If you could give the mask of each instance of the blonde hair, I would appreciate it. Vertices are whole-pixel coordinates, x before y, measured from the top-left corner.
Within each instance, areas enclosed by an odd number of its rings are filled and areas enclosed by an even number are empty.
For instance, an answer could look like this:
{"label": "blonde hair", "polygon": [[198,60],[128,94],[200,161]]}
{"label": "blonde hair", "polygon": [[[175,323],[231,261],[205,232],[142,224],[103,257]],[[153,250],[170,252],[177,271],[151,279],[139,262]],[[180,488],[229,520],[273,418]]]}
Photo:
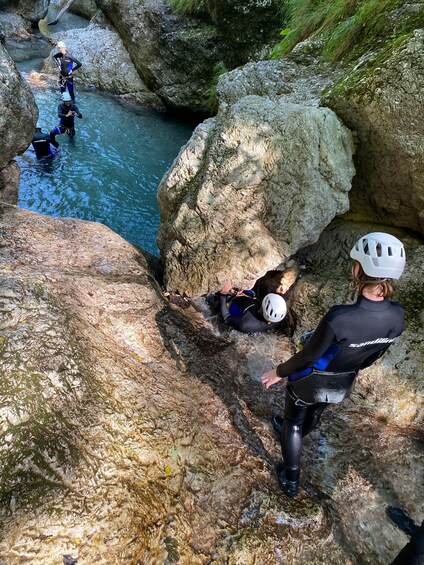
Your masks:
{"label": "blonde hair", "polygon": [[363,291],[367,288],[370,289],[378,286],[380,291],[379,293],[381,297],[387,298],[391,298],[394,293],[393,280],[388,278],[389,279],[382,279],[368,276],[364,271],[359,261],[355,261],[353,268],[354,277],[353,284],[354,288],[358,295],[362,295]]}

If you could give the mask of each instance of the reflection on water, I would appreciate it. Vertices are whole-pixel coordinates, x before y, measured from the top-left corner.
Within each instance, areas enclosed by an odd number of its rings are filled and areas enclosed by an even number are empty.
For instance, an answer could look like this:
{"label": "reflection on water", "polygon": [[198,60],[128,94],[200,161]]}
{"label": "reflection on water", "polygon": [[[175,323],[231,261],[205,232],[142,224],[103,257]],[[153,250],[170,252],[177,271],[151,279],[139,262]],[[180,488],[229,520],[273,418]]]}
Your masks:
{"label": "reflection on water", "polygon": [[[76,136],[73,141],[65,135],[57,136],[60,147],[53,162],[49,164],[37,162],[31,146],[25,154],[17,158],[21,167],[21,175],[18,206],[41,213],[58,217],[73,217],[104,223],[129,241],[156,255],[159,255],[156,241],[159,219],[157,200],[157,188],[160,180],[178,153],[179,149],[191,135],[192,126],[172,120],[162,114],[146,109],[134,110],[121,105],[113,98],[93,92],[77,90],[77,105],[84,119],[76,119]],[[57,107],[60,102],[58,92],[49,89],[34,91],[40,114],[38,123],[46,133],[58,123]]]}

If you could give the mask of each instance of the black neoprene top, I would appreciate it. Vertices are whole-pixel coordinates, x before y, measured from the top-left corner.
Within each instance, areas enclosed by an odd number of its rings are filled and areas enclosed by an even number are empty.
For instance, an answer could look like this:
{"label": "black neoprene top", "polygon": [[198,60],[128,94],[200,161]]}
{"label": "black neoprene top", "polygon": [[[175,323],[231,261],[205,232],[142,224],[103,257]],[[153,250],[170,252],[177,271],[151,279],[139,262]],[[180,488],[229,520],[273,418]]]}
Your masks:
{"label": "black neoprene top", "polygon": [[78,107],[73,103],[67,106],[64,102],[58,105],[58,115],[61,124],[67,127],[74,127],[74,116],[67,116],[68,112],[71,111],[75,112],[78,118],[82,118],[82,114],[79,111]]}
{"label": "black neoprene top", "polygon": [[386,300],[378,301],[373,301],[361,296],[355,304],[334,306],[329,311],[324,317],[302,350],[297,353],[286,362],[277,366],[277,375],[282,378],[290,376],[313,366],[332,347],[337,351],[330,361],[324,370],[331,372],[340,372],[357,371],[370,365],[378,358],[403,331],[404,327],[404,311],[400,304]]}
{"label": "black neoprene top", "polygon": [[280,322],[276,323],[267,323],[260,312],[261,306],[261,301],[252,298],[252,304],[249,308],[245,310],[241,316],[235,316],[231,315],[226,303],[228,296],[220,294],[219,298],[220,304],[220,313],[224,323],[233,327],[239,331],[245,333],[251,333],[266,332],[274,329],[280,326]]}
{"label": "black neoprene top", "polygon": [[69,76],[70,72],[79,69],[82,65],[78,60],[68,53],[64,54],[60,52],[53,55],[53,56],[60,70],[60,74],[63,76]]}
{"label": "black neoprene top", "polygon": [[43,157],[51,155],[50,144],[54,145],[57,149],[59,147],[59,143],[48,134],[41,131],[36,131],[33,138],[32,143],[34,149],[37,157],[39,159]]}

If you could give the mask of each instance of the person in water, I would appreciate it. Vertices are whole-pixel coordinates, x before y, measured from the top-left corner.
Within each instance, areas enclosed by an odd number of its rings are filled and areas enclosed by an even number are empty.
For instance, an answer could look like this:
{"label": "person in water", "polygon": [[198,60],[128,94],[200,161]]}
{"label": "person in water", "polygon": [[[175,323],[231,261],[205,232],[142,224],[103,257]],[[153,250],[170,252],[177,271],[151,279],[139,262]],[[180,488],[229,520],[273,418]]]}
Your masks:
{"label": "person in water", "polygon": [[284,378],[288,378],[283,419],[277,416],[272,419],[272,424],[280,436],[283,460],[276,468],[279,481],[285,493],[290,497],[297,496],[300,473],[300,463],[303,438],[315,429],[323,412],[329,403],[338,403],[348,396],[358,371],[369,366],[379,358],[404,330],[404,311],[400,304],[388,300],[393,294],[393,279],[400,278],[405,266],[405,253],[403,245],[397,238],[386,233],[376,232],[361,237],[351,250],[350,257],[354,260],[352,271],[358,298],[355,304],[333,306],[306,341],[303,349],[273,370],[262,375],[261,379],[264,387],[268,388]]}
{"label": "person in water", "polygon": [[245,333],[251,333],[266,332],[278,328],[285,316],[287,311],[286,303],[283,297],[277,294],[271,293],[265,296],[262,301],[256,298],[252,290],[233,292],[231,282],[227,282],[222,288],[219,293],[219,306],[221,318],[224,323],[233,327],[239,331]]}
{"label": "person in water", "polygon": [[66,46],[64,42],[60,41],[57,46],[59,48],[59,52],[53,55],[54,60],[59,69],[59,80],[60,92],[63,94],[67,89],[71,97],[72,101],[75,101],[74,82],[73,83],[74,76],[74,72],[82,66],[82,65],[77,59],[67,52]]}
{"label": "person in water", "polygon": [[55,136],[59,134],[64,134],[65,132],[71,137],[75,137],[75,116],[81,119],[82,115],[79,110],[75,103],[72,102],[70,94],[68,92],[64,92],[62,96],[63,101],[58,107],[58,116],[60,120],[59,125],[54,128],[50,133],[53,140],[55,140]]}
{"label": "person in water", "polygon": [[38,160],[48,157],[53,157],[54,153],[51,148],[52,144],[55,148],[59,148],[59,143],[52,137],[51,133],[49,134],[42,132],[42,127],[36,127],[32,143],[36,156]]}

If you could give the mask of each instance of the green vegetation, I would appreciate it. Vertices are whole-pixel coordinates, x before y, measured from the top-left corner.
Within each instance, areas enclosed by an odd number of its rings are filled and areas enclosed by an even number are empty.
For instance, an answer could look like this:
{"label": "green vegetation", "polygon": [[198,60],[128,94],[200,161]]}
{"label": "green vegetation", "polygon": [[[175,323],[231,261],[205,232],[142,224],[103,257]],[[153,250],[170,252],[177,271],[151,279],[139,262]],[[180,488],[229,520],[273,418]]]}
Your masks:
{"label": "green vegetation", "polygon": [[169,0],[172,8],[177,14],[182,16],[195,14],[200,11],[204,9],[204,0]]}
{"label": "green vegetation", "polygon": [[271,58],[278,59],[292,50],[295,45],[309,37],[322,37],[324,41],[323,54],[329,61],[335,61],[343,59],[352,60],[356,59],[370,49],[378,48],[389,42],[395,41],[400,37],[405,37],[424,20],[423,9],[418,7],[414,10],[405,10],[399,20],[393,12],[406,4],[406,0],[286,0],[284,10],[284,16],[290,27],[285,29],[281,33],[283,39],[273,50]]}
{"label": "green vegetation", "polygon": [[214,65],[213,72],[211,79],[211,84],[207,92],[207,105],[206,109],[212,113],[216,113],[218,105],[217,88],[218,81],[221,75],[226,73],[229,71],[225,65],[221,60],[220,62]]}

